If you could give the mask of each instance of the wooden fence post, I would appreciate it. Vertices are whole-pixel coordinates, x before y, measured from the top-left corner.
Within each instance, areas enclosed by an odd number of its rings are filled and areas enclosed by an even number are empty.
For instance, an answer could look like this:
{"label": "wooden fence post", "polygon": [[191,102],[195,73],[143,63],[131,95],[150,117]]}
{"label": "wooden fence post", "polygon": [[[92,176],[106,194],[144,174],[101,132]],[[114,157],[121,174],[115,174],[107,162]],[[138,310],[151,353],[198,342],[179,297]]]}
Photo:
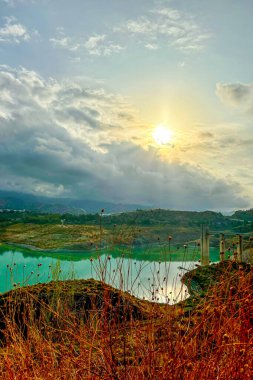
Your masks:
{"label": "wooden fence post", "polygon": [[243,235],[238,235],[238,239],[237,252],[238,261],[241,262],[242,262],[243,247],[242,236]]}
{"label": "wooden fence post", "polygon": [[202,226],[201,233],[201,264],[204,265],[209,265],[210,255],[209,249],[210,241],[210,234],[209,234],[207,226]]}
{"label": "wooden fence post", "polygon": [[223,233],[221,233],[220,236],[220,260],[221,262],[224,261],[225,251],[225,238]]}
{"label": "wooden fence post", "polygon": [[237,262],[238,258],[237,248],[237,244],[233,243],[233,260]]}

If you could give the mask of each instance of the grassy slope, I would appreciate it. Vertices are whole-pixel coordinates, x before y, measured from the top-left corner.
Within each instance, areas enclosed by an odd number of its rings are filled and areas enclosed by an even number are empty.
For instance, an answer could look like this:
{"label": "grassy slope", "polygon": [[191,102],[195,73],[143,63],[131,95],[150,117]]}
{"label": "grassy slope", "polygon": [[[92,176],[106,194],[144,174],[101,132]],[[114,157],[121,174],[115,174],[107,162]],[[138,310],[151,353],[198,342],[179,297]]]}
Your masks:
{"label": "grassy slope", "polygon": [[100,236],[100,232],[98,226],[74,225],[63,226],[59,225],[53,225],[23,224],[19,223],[7,227],[0,237],[1,241],[6,243],[11,242],[24,245],[31,246],[41,249],[53,249],[70,247],[74,244],[79,244],[84,247],[88,247],[92,243],[99,244]]}

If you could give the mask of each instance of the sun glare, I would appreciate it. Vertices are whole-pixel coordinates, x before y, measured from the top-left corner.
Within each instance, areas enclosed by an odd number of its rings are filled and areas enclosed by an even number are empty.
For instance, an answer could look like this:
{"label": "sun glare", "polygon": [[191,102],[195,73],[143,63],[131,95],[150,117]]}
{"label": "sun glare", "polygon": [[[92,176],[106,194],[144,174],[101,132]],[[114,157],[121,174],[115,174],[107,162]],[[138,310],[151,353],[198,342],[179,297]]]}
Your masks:
{"label": "sun glare", "polygon": [[158,145],[164,145],[170,143],[172,139],[172,132],[170,129],[163,125],[158,125],[154,130],[152,133],[152,136],[155,141]]}

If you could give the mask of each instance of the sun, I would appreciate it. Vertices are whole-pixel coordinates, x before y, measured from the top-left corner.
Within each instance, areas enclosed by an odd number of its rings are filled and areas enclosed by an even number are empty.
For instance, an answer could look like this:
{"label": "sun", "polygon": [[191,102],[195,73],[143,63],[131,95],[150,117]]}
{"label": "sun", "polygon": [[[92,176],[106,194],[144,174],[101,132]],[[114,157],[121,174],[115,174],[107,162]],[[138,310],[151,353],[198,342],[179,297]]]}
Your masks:
{"label": "sun", "polygon": [[173,135],[171,130],[167,127],[163,125],[159,125],[153,130],[152,135],[152,136],[155,141],[158,145],[165,145],[171,142],[172,140]]}

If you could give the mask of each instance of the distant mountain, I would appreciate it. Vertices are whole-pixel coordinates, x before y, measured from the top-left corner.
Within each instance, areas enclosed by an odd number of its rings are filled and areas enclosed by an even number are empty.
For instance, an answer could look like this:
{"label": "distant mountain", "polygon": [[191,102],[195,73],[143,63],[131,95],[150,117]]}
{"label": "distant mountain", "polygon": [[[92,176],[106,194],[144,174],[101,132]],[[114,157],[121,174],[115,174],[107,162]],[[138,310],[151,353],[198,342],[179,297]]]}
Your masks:
{"label": "distant mountain", "polygon": [[248,209],[250,210],[239,210],[235,212],[232,216],[232,218],[238,219],[250,222],[253,222],[253,209]]}
{"label": "distant mountain", "polygon": [[146,209],[150,207],[142,205],[130,204],[121,204],[91,200],[82,200],[67,198],[57,198],[37,196],[30,194],[20,193],[8,191],[0,191],[0,209],[23,210],[51,213],[71,213],[76,214],[100,212],[101,209],[105,209],[105,213],[114,213],[132,211],[139,209]]}

